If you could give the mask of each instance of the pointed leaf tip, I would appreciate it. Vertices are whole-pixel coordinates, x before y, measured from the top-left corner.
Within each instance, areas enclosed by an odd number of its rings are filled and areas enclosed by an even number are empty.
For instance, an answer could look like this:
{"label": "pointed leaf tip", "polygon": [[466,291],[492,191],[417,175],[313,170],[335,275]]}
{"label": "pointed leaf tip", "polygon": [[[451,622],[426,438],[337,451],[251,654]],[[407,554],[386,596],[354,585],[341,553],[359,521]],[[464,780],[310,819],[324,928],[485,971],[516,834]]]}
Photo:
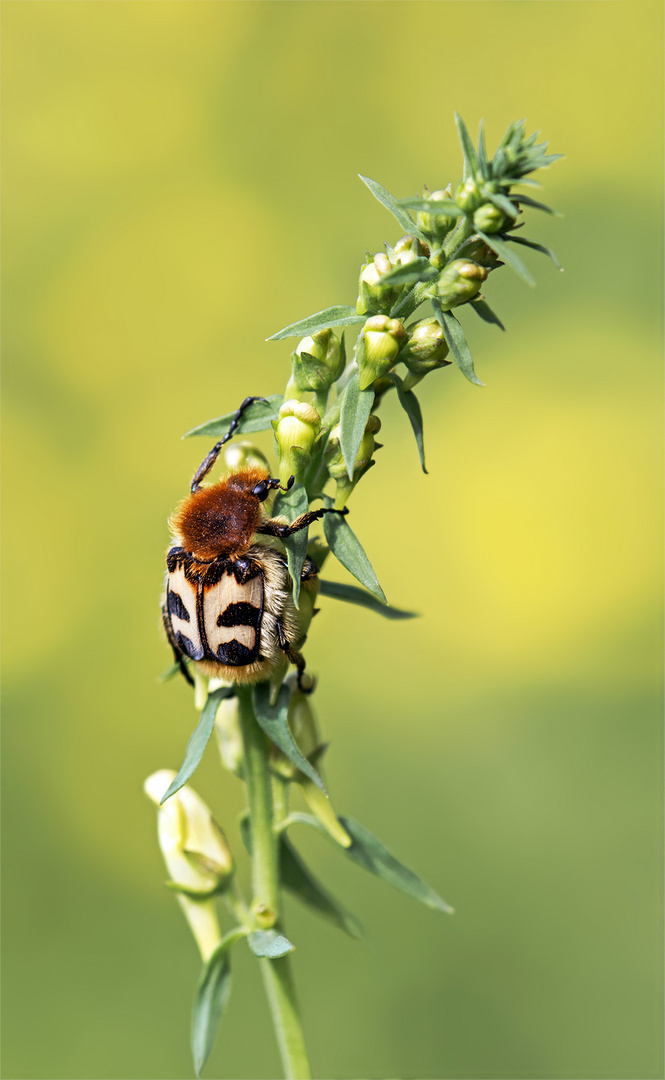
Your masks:
{"label": "pointed leaf tip", "polygon": [[245,928],[239,928],[226,934],[203,967],[195,995],[192,1015],[191,1038],[191,1047],[196,1075],[199,1077],[213,1047],[219,1023],[229,998],[231,987],[231,975],[229,953],[231,945],[246,934]]}
{"label": "pointed leaf tip", "polygon": [[187,783],[198,767],[213,730],[215,718],[221,700],[233,696],[236,688],[231,687],[221,687],[209,693],[205,704],[202,710],[199,722],[187,745],[184,761],[179,771],[160,801],[161,805]]}
{"label": "pointed leaf tip", "polygon": [[288,685],[282,685],[274,706],[270,704],[270,684],[262,681],[253,687],[252,697],[256,719],[262,729],[278,749],[282,751],[294,765],[325,793],[325,788],[321,777],[301,752],[294,741],[288,722],[288,709],[290,697],[290,691]]}
{"label": "pointed leaf tip", "polygon": [[341,821],[353,840],[352,847],[343,850],[351,859],[367,870],[391,884],[401,891],[431,908],[449,914],[453,914],[453,909],[425,882],[420,877],[394,857],[382,842],[356,821],[342,816]]}
{"label": "pointed leaf tip", "polygon": [[[329,514],[324,517],[324,532],[328,545],[340,563],[366,588],[383,603],[387,603],[386,597],[369,560],[360,542],[348,524],[345,517]],[[326,505],[332,506],[332,500],[326,497]]]}

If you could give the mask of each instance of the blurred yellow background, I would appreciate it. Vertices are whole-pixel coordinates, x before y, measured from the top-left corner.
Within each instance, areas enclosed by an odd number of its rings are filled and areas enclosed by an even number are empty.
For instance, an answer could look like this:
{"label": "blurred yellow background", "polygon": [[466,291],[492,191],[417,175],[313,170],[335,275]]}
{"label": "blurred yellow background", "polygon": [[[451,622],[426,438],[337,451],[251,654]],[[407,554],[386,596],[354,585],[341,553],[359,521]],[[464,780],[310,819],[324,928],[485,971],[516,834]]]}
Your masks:
{"label": "blurred yellow background", "polygon": [[[536,291],[502,269],[484,290],[509,332],[463,317],[484,389],[473,387],[453,367],[429,377],[421,390],[430,476],[421,475],[408,423],[392,401],[385,410],[379,462],[351,501],[352,522],[392,603],[418,609],[421,619],[399,624],[325,600],[308,645],[309,666],[321,676],[316,704],[329,751],[326,774],[336,807],[364,822],[456,907],[454,918],[436,916],[362,873],[314,835],[295,838],[322,878],[366,923],[369,939],[359,946],[291,903],[286,916],[314,1066],[318,1077],[646,1078],[661,1077],[661,382],[662,4],[658,2],[264,2],[4,0],[3,13],[4,255],[4,1076],[14,1078],[172,1078],[191,1076],[187,1025],[199,963],[183,919],[167,889],[142,779],[157,768],[178,767],[196,716],[185,684],[155,682],[170,657],[157,626],[167,518],[208,446],[181,433],[236,406],[245,395],[282,392],[293,342],[263,343],[279,327],[333,303],[354,303],[361,256],[401,230],[355,177],[366,173],[400,197],[455,181],[462,171],[453,110],[474,130],[485,115],[491,151],[511,120],[524,116],[567,159],[541,175],[544,201],[566,214],[562,220],[531,212],[527,233],[556,249],[566,273],[535,255]],[[255,964],[238,948],[233,996],[206,1077],[277,1076],[277,1055]],[[195,782],[238,848],[239,784],[218,768],[211,746]]]}

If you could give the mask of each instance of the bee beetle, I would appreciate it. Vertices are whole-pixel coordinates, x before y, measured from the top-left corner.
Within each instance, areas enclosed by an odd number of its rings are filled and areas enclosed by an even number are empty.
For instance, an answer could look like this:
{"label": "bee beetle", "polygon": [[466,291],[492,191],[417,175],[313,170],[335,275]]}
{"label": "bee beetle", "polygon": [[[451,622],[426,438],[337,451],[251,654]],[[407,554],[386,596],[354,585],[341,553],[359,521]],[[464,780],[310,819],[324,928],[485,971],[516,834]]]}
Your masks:
{"label": "bee beetle", "polygon": [[[176,662],[187,681],[194,684],[184,658],[191,660],[204,675],[240,683],[253,683],[272,677],[286,658],[298,668],[299,681],[306,664],[298,648],[304,642],[304,615],[295,606],[285,553],[261,541],[261,536],[284,539],[306,528],[327,513],[349,513],[322,508],[302,514],[290,524],[269,517],[262,504],[273,489],[289,490],[295,479],[291,476],[285,489],[261,467],[246,467],[203,489],[200,484],[214,465],[224,444],[231,439],[247,406],[263,398],[248,397],[240,406],[225,436],[212,449],[194,474],[189,495],[180,503],[169,522],[175,544],[167,552],[167,577],[162,609],[163,622]],[[303,591],[311,597],[311,606],[318,591],[318,567],[307,557],[302,572]]]}

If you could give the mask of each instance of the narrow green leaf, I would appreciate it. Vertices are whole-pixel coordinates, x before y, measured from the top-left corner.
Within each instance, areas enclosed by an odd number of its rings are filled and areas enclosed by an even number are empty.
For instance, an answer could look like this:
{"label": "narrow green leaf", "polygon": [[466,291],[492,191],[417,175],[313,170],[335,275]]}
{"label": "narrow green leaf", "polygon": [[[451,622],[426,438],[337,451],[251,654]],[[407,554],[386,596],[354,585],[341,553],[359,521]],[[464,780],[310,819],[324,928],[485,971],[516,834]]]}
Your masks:
{"label": "narrow green leaf", "polygon": [[481,299],[479,300],[471,301],[471,307],[482,320],[491,324],[497,325],[501,330],[505,331],[505,327],[499,318],[487,303],[487,302]]}
{"label": "narrow green leaf", "polygon": [[411,217],[391,194],[377,182],[358,173],[360,179],[361,179],[380,203],[393,215],[400,225],[408,234],[416,236],[423,240],[427,240],[423,233],[419,230]]}
{"label": "narrow green leaf", "polygon": [[415,197],[401,200],[399,204],[419,212],[442,215],[458,218],[464,216],[464,212],[453,199],[449,199],[435,200],[426,198]]}
{"label": "narrow green leaf", "polygon": [[223,699],[235,696],[235,686],[217,688],[209,694],[201,713],[199,722],[187,745],[184,761],[179,771],[160,801],[161,805],[187,783],[195,771],[199,764],[213,730],[215,718],[220,703]]}
{"label": "narrow green leaf", "polygon": [[[269,429],[273,420],[277,419],[280,407],[284,400],[283,395],[270,395],[265,402],[258,401],[251,404],[242,415],[236,430],[236,434],[252,433]],[[233,411],[215,419],[207,421],[184,434],[183,439],[196,436],[217,437],[225,435],[236,413]]]}
{"label": "narrow green leaf", "polygon": [[440,271],[434,268],[426,257],[419,257],[406,264],[398,266],[381,277],[382,284],[403,285],[409,285],[418,282],[431,280],[439,275]]}
{"label": "narrow green leaf", "polygon": [[203,968],[195,994],[192,1017],[191,1038],[191,1046],[196,1076],[199,1077],[212,1049],[220,1020],[229,998],[231,987],[231,978],[229,954],[230,946],[241,937],[246,936],[246,931],[241,927],[225,935]]}
{"label": "narrow green leaf", "polygon": [[558,217],[562,216],[561,214],[553,210],[544,204],[525,195],[517,193],[513,193],[511,198],[518,203],[533,208],[540,210]]}
{"label": "narrow green leaf", "polygon": [[[328,545],[338,560],[363,585],[375,596],[384,603],[387,603],[385,595],[379,583],[371,564],[360,543],[348,524],[345,517],[339,515],[329,514],[324,517],[324,532]],[[332,499],[326,498],[326,505],[332,505]]]}
{"label": "narrow green leaf", "polygon": [[500,183],[504,186],[511,187],[515,185],[522,185],[537,188],[541,188],[542,184],[534,179],[526,176],[523,176],[518,178],[512,177],[508,177],[504,180],[500,180]]}
{"label": "narrow green leaf", "polygon": [[157,681],[161,683],[167,682],[180,673],[180,666],[178,663],[174,663],[166,669],[157,677]]}
{"label": "narrow green leaf", "polygon": [[437,299],[432,298],[432,307],[441,326],[452,356],[465,376],[472,382],[481,386],[485,385],[476,376],[469,347],[459,322],[451,313],[442,311],[440,304]]}
{"label": "narrow green leaf", "polygon": [[316,879],[305,865],[285,835],[280,836],[280,876],[283,886],[300,900],[322,917],[353,938],[360,939],[363,935],[360,923],[333,898]]}
{"label": "narrow green leaf", "polygon": [[355,307],[345,306],[333,306],[287,326],[265,340],[270,341],[280,340],[290,337],[302,337],[311,335],[317,331],[331,327],[364,323],[367,316],[358,316]]}
{"label": "narrow green leaf", "polygon": [[375,597],[365,590],[352,585],[338,583],[320,579],[320,595],[325,596],[366,608],[390,620],[401,620],[417,617],[417,613],[395,608],[379,602]]}
{"label": "narrow green leaf", "polygon": [[280,689],[278,697],[274,706],[270,704],[270,684],[262,681],[253,687],[253,703],[256,718],[260,726],[269,738],[289,759],[295,766],[325,792],[325,788],[322,779],[306,758],[302,755],[293,738],[288,722],[288,710],[290,695],[289,686],[283,685]]}
{"label": "narrow green leaf", "polygon": [[374,390],[370,387],[364,390],[360,390],[360,375],[357,371],[349,381],[343,395],[340,418],[341,430],[340,443],[349,478],[352,479],[356,459],[374,401]]}
{"label": "narrow green leaf", "polygon": [[247,939],[251,950],[257,957],[275,959],[285,955],[295,949],[292,943],[285,937],[273,929],[263,931],[259,930],[251,933]]}
{"label": "narrow green leaf", "polygon": [[417,875],[397,860],[381,842],[360,824],[348,818],[344,817],[340,819],[353,840],[352,846],[343,850],[348,857],[367,870],[391,884],[398,889],[431,908],[452,914],[453,909],[428,885]]}
{"label": "narrow green leaf", "polygon": [[393,371],[390,376],[396,387],[399,400],[402,407],[409,419],[416,441],[421,463],[422,471],[426,474],[423,431],[423,421],[421,408],[418,399],[412,390],[404,390],[401,378]]}
{"label": "narrow green leaf", "polygon": [[[307,552],[308,538],[308,529],[303,529],[293,535],[283,540],[287,555],[288,568],[292,579],[293,587],[293,596],[296,607],[298,607],[302,572]],[[294,484],[290,491],[278,493],[274,503],[273,516],[285,516],[290,524],[300,515],[307,512],[309,505],[307,493],[303,484]]]}
{"label": "narrow green leaf", "polygon": [[535,281],[522,261],[505,241],[505,239],[494,234],[490,235],[485,234],[479,230],[478,234],[497,255],[507,265],[531,287],[535,286]]}
{"label": "narrow green leaf", "polygon": [[513,202],[505,196],[499,193],[492,192],[488,193],[488,197],[492,204],[500,210],[514,221],[518,219],[518,211]]}
{"label": "narrow green leaf", "polygon": [[484,129],[485,125],[485,121],[483,117],[479,122],[478,139],[478,155],[481,175],[486,181],[489,177],[490,173],[486,150]]}
{"label": "narrow green leaf", "polygon": [[557,268],[561,270],[561,265],[552,250],[545,246],[538,243],[519,236],[507,235],[505,240],[515,243],[520,244],[548,256],[554,263]]}
{"label": "narrow green leaf", "polygon": [[455,117],[460,143],[462,147],[466,166],[475,179],[479,178],[481,173],[479,161],[476,151],[463,120],[460,115],[456,112]]}

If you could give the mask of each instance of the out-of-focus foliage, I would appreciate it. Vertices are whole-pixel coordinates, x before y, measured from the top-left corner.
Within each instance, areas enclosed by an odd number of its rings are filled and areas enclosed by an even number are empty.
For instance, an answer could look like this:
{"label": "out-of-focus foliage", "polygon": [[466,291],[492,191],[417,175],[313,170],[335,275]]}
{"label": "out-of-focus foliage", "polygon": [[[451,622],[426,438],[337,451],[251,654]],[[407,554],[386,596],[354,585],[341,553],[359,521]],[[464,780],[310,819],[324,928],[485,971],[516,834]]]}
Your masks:
{"label": "out-of-focus foliage", "polygon": [[[455,906],[451,920],[420,912],[306,834],[301,846],[336,898],[374,928],[369,950],[292,905],[286,917],[318,1075],[649,1077],[660,1073],[660,606],[661,9],[655,4],[393,3],[59,3],[3,4],[5,583],[4,657],[4,1074],[15,1078],[180,1077],[189,1074],[186,1017],[199,966],[168,890],[141,781],[157,768],[176,768],[195,719],[186,687],[154,681],[170,659],[157,620],[167,519],[201,457],[201,441],[179,442],[180,433],[234,409],[246,395],[281,393],[292,342],[263,342],[275,329],[354,292],[358,236],[376,252],[393,234],[386,214],[356,177],[359,171],[401,194],[455,179],[460,163],[452,110],[474,125],[486,115],[488,145],[495,146],[512,118],[523,115],[568,157],[547,174],[547,202],[567,216],[538,218],[538,238],[557,249],[565,274],[525,250],[538,288],[498,274],[491,298],[508,331],[474,320],[468,336],[487,388],[472,387],[454,366],[432,374],[422,397],[429,475],[419,474],[409,424],[393,400],[384,419],[396,431],[367,477],[352,521],[392,605],[420,612],[422,618],[395,623],[324,597],[307,646],[309,667],[322,673],[317,702],[336,808],[368,825]],[[254,969],[239,957],[226,1029],[210,1060],[211,1074],[237,1078],[277,1069],[272,1041],[255,1042]],[[197,786],[238,850],[239,784],[221,789],[212,759],[197,773]],[[268,301],[256,308],[256,275],[271,279]]]}

